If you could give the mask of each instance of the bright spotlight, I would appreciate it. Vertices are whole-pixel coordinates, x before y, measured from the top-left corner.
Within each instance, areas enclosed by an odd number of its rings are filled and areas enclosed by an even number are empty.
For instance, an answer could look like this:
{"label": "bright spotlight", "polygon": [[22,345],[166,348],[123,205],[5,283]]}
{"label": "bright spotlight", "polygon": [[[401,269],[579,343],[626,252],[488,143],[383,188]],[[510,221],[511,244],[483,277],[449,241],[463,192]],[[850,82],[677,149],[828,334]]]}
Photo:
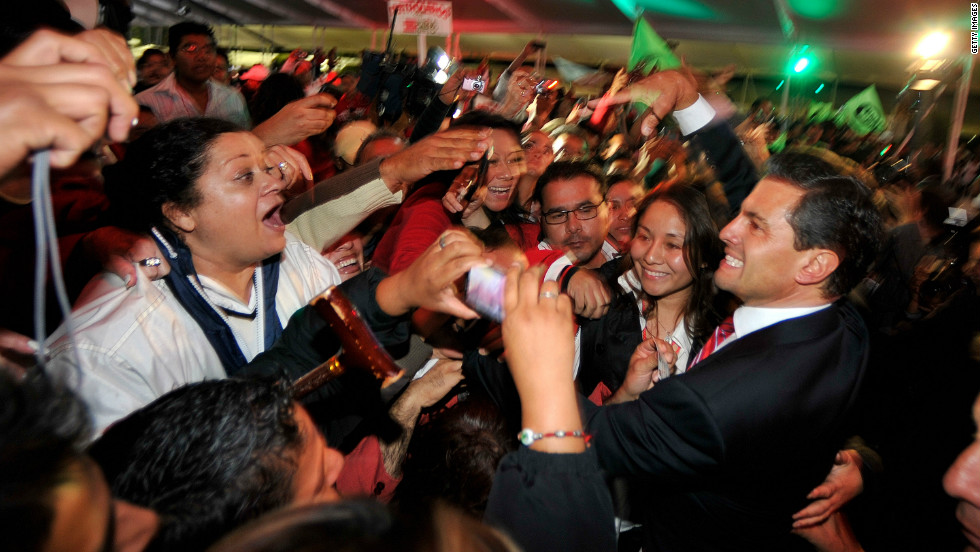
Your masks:
{"label": "bright spotlight", "polygon": [[931,58],[942,52],[947,45],[950,39],[950,34],[941,32],[935,32],[928,35],[919,42],[915,49],[916,54],[923,58]]}

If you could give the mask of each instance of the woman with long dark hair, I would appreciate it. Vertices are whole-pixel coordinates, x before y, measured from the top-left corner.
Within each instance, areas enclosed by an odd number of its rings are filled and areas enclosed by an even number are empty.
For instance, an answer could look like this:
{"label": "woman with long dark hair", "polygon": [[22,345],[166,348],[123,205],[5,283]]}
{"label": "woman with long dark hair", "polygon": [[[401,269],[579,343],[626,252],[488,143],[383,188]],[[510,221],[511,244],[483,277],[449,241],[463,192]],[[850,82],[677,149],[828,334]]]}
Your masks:
{"label": "woman with long dark hair", "polygon": [[609,398],[622,382],[630,357],[639,344],[651,340],[659,348],[670,348],[676,358],[670,369],[671,374],[685,372],[692,353],[698,350],[721,318],[715,306],[717,299],[712,280],[713,272],[723,254],[723,246],[710,215],[705,197],[698,191],[682,182],[650,191],[637,205],[631,240],[624,257],[608,263],[600,270],[609,279],[616,279],[618,294],[610,306],[610,312],[600,319],[583,321],[581,363],[578,377],[581,390],[598,402]]}

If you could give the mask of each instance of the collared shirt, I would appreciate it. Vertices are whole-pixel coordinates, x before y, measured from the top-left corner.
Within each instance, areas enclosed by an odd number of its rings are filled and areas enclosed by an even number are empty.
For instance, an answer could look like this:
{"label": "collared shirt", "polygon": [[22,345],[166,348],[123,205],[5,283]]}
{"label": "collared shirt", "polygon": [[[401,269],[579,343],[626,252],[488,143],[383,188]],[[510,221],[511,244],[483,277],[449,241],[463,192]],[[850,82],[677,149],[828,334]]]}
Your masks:
{"label": "collared shirt", "polygon": [[[45,368],[63,379],[87,405],[97,435],[112,423],[177,387],[192,382],[227,377],[217,354],[193,316],[180,305],[164,280],[150,281],[142,271],[137,271],[136,285],[129,289],[115,276],[101,276],[94,279],[79,298],[73,310],[74,339],[67,335],[64,325],[50,338],[52,357]],[[328,287],[341,282],[337,269],[316,251],[287,233],[276,296],[276,313],[261,313],[276,316],[285,325],[291,315]],[[260,321],[232,315],[229,321],[245,357],[249,360],[264,350]],[[253,296],[247,305],[214,281],[200,278],[208,299],[217,305],[231,307],[237,312],[258,311],[260,303]]]}
{"label": "collared shirt", "polygon": [[[547,269],[544,280],[557,280],[567,266],[578,264],[573,254],[569,251],[567,254],[552,263]],[[599,252],[602,256],[605,262],[618,258],[621,254],[615,245],[606,238],[603,243]],[[546,240],[541,240],[538,245],[538,250],[557,250]]]}
{"label": "collared shirt", "polygon": [[[692,352],[693,341],[688,334],[684,318],[682,316],[676,327],[670,330],[668,342],[674,346],[676,356],[675,369],[676,374],[684,373],[687,369],[688,360]],[[617,279],[618,284],[624,292],[631,293],[635,298],[640,314],[640,329],[645,331],[647,322],[646,317],[643,313],[646,309],[646,304],[642,297],[642,290],[641,283],[632,270],[628,270]]]}
{"label": "collared shirt", "polygon": [[251,128],[251,120],[241,93],[234,89],[209,79],[207,83],[208,91],[208,102],[205,111],[201,112],[197,104],[186,91],[177,84],[175,74],[171,73],[161,82],[135,96],[137,103],[149,107],[161,123],[183,117],[199,117],[203,116],[221,119],[237,124],[245,128]]}
{"label": "collared shirt", "polygon": [[716,347],[716,351],[734,341],[751,333],[765,328],[783,321],[808,315],[831,306],[829,304],[813,307],[783,308],[773,308],[740,306],[733,314],[734,333]]}
{"label": "collared shirt", "polygon": [[699,95],[698,99],[694,104],[683,109],[675,110],[672,114],[678,124],[679,129],[684,136],[689,135],[705,126],[713,120],[716,114],[715,110],[703,97]]}

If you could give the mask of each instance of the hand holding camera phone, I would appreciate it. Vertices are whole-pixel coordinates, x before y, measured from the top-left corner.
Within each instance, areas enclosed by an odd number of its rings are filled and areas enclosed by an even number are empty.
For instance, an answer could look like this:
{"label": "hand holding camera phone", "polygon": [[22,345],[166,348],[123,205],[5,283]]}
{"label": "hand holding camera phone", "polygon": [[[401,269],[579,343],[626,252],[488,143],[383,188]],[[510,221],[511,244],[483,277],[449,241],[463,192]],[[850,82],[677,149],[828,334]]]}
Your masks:
{"label": "hand holding camera phone", "polygon": [[464,78],[461,88],[466,91],[472,91],[482,93],[486,91],[486,82],[482,74],[475,77],[468,77]]}
{"label": "hand holding camera phone", "polygon": [[457,198],[460,203],[464,205],[472,201],[473,197],[480,186],[484,185],[489,164],[489,157],[493,155],[493,148],[491,145],[485,152],[476,166],[471,165],[465,166],[461,175],[466,175],[465,184],[461,187]]}

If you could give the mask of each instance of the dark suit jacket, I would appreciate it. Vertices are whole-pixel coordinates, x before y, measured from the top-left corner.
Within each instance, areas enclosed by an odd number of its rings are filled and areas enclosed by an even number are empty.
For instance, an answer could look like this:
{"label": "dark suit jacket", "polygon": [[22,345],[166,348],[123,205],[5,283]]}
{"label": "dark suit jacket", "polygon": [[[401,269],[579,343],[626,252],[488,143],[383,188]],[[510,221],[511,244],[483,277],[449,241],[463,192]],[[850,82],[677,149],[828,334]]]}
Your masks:
{"label": "dark suit jacket", "polygon": [[634,475],[649,483],[642,520],[647,541],[644,550],[791,550],[805,543],[790,535],[791,515],[805,504],[805,495],[823,480],[841,443],[852,431],[856,397],[864,376],[868,349],[868,336],[864,323],[852,307],[841,301],[808,316],[788,320],[749,334],[719,350],[689,372],[663,382],[630,403],[587,411],[588,425],[602,467],[613,475]]}

